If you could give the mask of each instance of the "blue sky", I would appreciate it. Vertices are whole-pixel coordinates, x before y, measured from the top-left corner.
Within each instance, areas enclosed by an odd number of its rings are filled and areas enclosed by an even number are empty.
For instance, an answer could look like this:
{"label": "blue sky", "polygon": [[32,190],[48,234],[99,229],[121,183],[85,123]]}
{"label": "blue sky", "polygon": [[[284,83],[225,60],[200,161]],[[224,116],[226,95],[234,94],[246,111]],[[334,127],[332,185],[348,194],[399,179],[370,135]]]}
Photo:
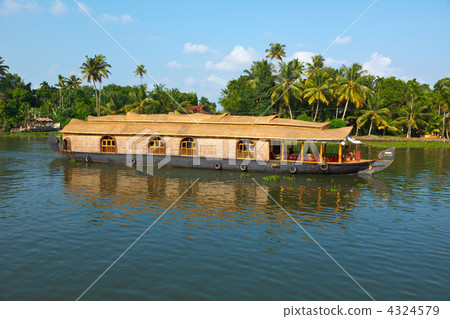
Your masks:
{"label": "blue sky", "polygon": [[[271,42],[284,44],[288,60],[296,56],[307,63],[313,54],[322,54],[355,20],[375,0],[269,1],[171,1],[77,0],[138,62],[144,64],[152,77],[169,88],[176,87],[183,91],[192,91],[217,103],[221,91],[229,80],[238,77],[254,61],[265,57],[265,51]],[[43,80],[56,84],[58,73],[67,77],[74,73],[81,77],[79,68],[87,55],[103,54],[112,66],[111,75],[103,84],[135,85],[140,81],[132,74],[136,66],[132,59],[71,0],[0,0],[0,55],[13,73],[17,73],[36,88]],[[373,75],[394,76],[405,80],[416,78],[420,82],[432,85],[441,78],[450,76],[450,0],[421,1],[413,0],[380,0],[324,54],[327,64],[334,67],[358,62]],[[152,86],[154,81],[148,77],[144,81]]]}

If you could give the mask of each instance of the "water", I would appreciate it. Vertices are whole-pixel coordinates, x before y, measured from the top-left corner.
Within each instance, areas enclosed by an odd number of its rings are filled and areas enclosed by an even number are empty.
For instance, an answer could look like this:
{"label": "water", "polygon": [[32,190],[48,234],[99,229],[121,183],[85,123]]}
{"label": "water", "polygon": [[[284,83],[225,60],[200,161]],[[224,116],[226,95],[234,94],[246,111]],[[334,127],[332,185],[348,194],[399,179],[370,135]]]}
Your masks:
{"label": "water", "polygon": [[[76,300],[150,225],[155,224],[82,296],[81,300],[370,300],[369,293],[375,300],[450,300],[450,266],[450,149],[398,149],[394,165],[372,177],[354,175],[336,176],[296,175],[292,181],[265,182],[261,179],[266,174],[250,174],[249,178],[237,172],[165,168],[153,176],[119,165],[72,163],[51,153],[44,139],[0,138],[0,300]],[[367,294],[306,234],[305,230],[366,290]],[[156,219],[198,178],[197,182],[155,223]],[[373,159],[379,150],[364,148],[362,153]],[[302,226],[304,231],[273,201],[271,196]],[[252,178],[262,185],[262,190]]]}

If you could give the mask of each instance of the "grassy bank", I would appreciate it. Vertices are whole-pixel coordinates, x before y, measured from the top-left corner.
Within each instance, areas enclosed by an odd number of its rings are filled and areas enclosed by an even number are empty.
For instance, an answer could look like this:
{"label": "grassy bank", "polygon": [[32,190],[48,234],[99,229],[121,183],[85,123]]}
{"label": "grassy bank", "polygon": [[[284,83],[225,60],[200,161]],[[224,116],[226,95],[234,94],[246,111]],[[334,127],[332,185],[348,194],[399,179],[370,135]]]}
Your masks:
{"label": "grassy bank", "polygon": [[57,131],[54,131],[50,132],[18,132],[14,133],[4,132],[0,132],[0,137],[4,137],[6,138],[10,137],[15,138],[13,137],[32,138],[30,137],[37,138],[47,138],[49,135],[51,133],[56,136],[58,137],[62,134],[61,133]]}
{"label": "grassy bank", "polygon": [[392,141],[364,141],[364,145],[369,146],[383,148],[389,148],[393,147],[400,148],[450,148],[450,142],[430,142],[422,141],[406,142],[400,141],[396,142]]}

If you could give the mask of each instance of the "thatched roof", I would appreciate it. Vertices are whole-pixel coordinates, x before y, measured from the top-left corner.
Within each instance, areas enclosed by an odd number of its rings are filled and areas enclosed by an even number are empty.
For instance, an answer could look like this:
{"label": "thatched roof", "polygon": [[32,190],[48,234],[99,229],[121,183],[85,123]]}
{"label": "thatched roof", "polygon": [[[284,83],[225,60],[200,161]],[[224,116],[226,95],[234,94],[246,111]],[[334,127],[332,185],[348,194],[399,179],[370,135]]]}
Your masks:
{"label": "thatched roof", "polygon": [[166,114],[137,114],[129,112],[125,115],[111,115],[99,117],[89,116],[87,121],[72,119],[68,125],[61,131],[65,134],[90,135],[126,135],[130,136],[142,133],[146,130],[146,135],[154,134],[172,136],[212,137],[217,138],[277,139],[315,140],[320,141],[342,141],[350,132],[353,127],[346,127],[335,129],[329,129],[329,123],[320,123],[278,118],[277,116],[266,116],[262,117],[250,116],[233,116],[228,114],[214,115],[197,113],[188,115],[172,113]]}

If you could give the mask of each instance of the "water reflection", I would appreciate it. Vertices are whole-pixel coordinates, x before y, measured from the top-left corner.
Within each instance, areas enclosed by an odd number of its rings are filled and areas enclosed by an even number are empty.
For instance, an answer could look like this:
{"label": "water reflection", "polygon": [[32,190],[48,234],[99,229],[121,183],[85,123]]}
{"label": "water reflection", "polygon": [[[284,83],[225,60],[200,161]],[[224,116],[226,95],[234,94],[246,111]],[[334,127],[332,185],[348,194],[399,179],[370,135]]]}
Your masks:
{"label": "water reflection", "polygon": [[[267,234],[272,236],[276,233],[294,228],[291,220],[274,202],[268,194],[277,201],[302,224],[322,229],[332,227],[346,228],[348,223],[356,218],[356,208],[362,193],[388,200],[392,191],[385,183],[370,176],[347,175],[343,176],[322,176],[316,175],[306,176],[296,175],[292,181],[290,176],[284,176],[279,182],[263,182],[263,174],[252,174],[249,178],[236,172],[168,168],[158,171],[154,177],[121,165],[72,163],[63,159],[57,159],[51,165],[62,165],[64,172],[64,182],[65,194],[69,209],[81,210],[91,225],[99,225],[106,222],[119,223],[124,226],[136,226],[132,221],[141,221],[139,226],[156,218],[180,196],[198,176],[199,180],[179,202],[177,208],[172,210],[159,223],[166,224],[178,224],[177,229],[187,237],[194,237],[206,229],[237,227],[247,228],[258,227],[267,227]],[[262,190],[251,178],[255,178],[263,186]]]}

